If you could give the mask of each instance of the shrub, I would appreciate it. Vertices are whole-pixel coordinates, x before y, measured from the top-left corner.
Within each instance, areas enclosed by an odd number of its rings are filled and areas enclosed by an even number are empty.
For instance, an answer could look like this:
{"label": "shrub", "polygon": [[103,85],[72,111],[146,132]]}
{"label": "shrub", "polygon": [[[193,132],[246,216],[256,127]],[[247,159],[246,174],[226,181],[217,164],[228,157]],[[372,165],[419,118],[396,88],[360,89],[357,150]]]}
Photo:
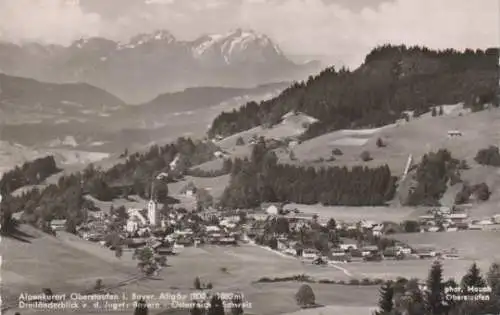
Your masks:
{"label": "shrub", "polygon": [[362,285],[371,285],[373,284],[371,280],[368,278],[363,278],[361,282]]}
{"label": "shrub", "polygon": [[380,147],[385,147],[386,145],[382,139],[380,138],[378,138],[376,142],[377,147],[382,148]]}
{"label": "shrub", "polygon": [[241,136],[237,138],[236,143],[237,146],[241,146],[245,144],[245,143],[242,137]]}
{"label": "shrub", "polygon": [[360,283],[361,282],[357,279],[351,279],[349,282],[350,285],[359,285]]}
{"label": "shrub", "polygon": [[299,289],[295,296],[296,301],[299,306],[304,307],[310,306],[315,304],[315,296],[311,286],[307,285],[308,284],[303,284]]}
{"label": "shrub", "polygon": [[344,154],[343,153],[339,148],[336,148],[332,150],[332,155],[340,156]]}
{"label": "shrub", "polygon": [[94,290],[98,290],[98,291],[103,289],[104,287],[102,279],[97,279],[94,286]]}
{"label": "shrub", "polygon": [[373,284],[376,285],[380,285],[384,283],[384,280],[379,278],[377,278],[373,280]]}
{"label": "shrub", "polygon": [[476,155],[474,159],[478,164],[485,165],[495,166],[499,167],[500,165],[500,155],[499,148],[495,146],[490,146],[490,147],[483,149],[479,150]]}
{"label": "shrub", "polygon": [[475,185],[473,190],[476,198],[481,201],[487,201],[489,198],[491,194],[491,192],[488,187],[487,184],[483,183],[477,185]]}
{"label": "shrub", "polygon": [[360,158],[365,162],[367,162],[373,160],[373,159],[370,154],[369,151],[364,151],[360,154]]}
{"label": "shrub", "polygon": [[199,278],[200,277],[196,277],[194,280],[194,288],[197,290],[201,290],[201,282]]}
{"label": "shrub", "polygon": [[437,112],[436,108],[434,106],[431,111],[431,115],[432,117],[436,117],[438,113]]}
{"label": "shrub", "polygon": [[213,288],[213,284],[210,282],[209,281],[206,285],[207,290],[208,289],[212,289]]}

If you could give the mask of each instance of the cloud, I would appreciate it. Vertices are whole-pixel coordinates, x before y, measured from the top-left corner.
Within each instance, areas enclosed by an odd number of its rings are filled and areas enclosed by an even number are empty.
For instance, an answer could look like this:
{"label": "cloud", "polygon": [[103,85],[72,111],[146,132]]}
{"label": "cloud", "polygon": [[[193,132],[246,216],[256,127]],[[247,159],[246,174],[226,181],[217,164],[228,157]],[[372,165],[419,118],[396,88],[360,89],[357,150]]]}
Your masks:
{"label": "cloud", "polygon": [[53,43],[66,43],[79,37],[86,36],[95,36],[99,35],[103,25],[99,15],[94,13],[84,13],[76,1],[46,0],[0,0],[0,38],[5,40],[16,41],[39,41]]}
{"label": "cloud", "polygon": [[[70,6],[59,0],[0,0],[0,36],[5,38],[40,40],[55,42],[65,42],[83,35],[94,36],[98,35],[123,40],[137,33],[167,28],[180,39],[192,39],[204,33],[222,32],[239,27],[250,28],[265,33],[275,40],[285,52],[296,54],[319,55],[329,56],[330,61],[342,61],[349,65],[356,65],[370,49],[377,45],[385,43],[426,45],[432,48],[484,48],[499,45],[499,5],[497,0],[378,0],[379,6],[348,7],[349,1],[341,0],[144,0],[109,0],[103,1],[81,0],[81,6]],[[92,10],[85,10],[85,2],[94,2]],[[119,16],[112,16],[113,4],[119,11]]]}

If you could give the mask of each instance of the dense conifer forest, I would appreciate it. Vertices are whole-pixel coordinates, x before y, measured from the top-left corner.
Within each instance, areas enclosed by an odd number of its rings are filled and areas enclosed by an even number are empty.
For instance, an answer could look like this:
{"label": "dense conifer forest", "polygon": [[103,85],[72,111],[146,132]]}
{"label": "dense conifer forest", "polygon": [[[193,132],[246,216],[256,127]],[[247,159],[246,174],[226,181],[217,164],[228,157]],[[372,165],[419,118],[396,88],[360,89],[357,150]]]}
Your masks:
{"label": "dense conifer forest", "polygon": [[315,76],[310,76],[306,82],[296,82],[275,98],[259,103],[249,102],[237,110],[221,113],[214,121],[208,133],[210,137],[231,135],[260,125],[268,127],[278,123],[283,115],[291,111],[299,111],[318,119],[318,122],[310,125],[303,138],[308,139],[335,130],[375,127],[391,123],[400,118],[404,111],[413,110],[417,114],[429,111],[432,106],[443,104],[452,104],[465,101],[467,105],[479,111],[487,102],[498,106],[498,49],[494,49],[459,52],[454,50],[433,51],[426,48],[386,45],[375,49],[367,55],[363,64],[355,70],[328,68]]}
{"label": "dense conifer forest", "polygon": [[307,204],[321,203],[325,205],[347,205],[352,206],[383,205],[394,196],[396,179],[391,173],[387,165],[372,169],[360,166],[349,169],[345,167],[330,167],[317,170],[311,167],[307,167],[278,164],[275,152],[269,151],[264,140],[260,139],[253,149],[250,159],[236,159],[233,163],[230,183],[224,192],[221,201],[221,206],[231,208],[249,208],[258,206],[263,202],[293,202]]}

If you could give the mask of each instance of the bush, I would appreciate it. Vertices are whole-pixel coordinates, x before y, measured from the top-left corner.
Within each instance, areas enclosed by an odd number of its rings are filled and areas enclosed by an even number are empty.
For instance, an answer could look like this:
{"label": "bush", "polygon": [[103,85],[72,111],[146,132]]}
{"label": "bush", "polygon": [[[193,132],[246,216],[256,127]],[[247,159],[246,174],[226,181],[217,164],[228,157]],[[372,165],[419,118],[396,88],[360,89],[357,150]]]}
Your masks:
{"label": "bush", "polygon": [[207,289],[212,289],[213,288],[213,284],[210,282],[208,282],[206,286]]}
{"label": "bush", "polygon": [[359,285],[360,283],[361,282],[357,279],[351,279],[349,282],[350,285]]}
{"label": "bush", "polygon": [[373,160],[373,159],[370,154],[369,151],[364,151],[360,154],[360,158],[365,162],[367,162]]}
{"label": "bush", "polygon": [[340,156],[344,154],[343,153],[339,148],[336,148],[332,150],[332,155]]}
{"label": "bush", "polygon": [[484,183],[480,183],[482,184],[475,185],[473,191],[474,189],[474,193],[477,200],[483,201],[487,201],[489,198],[491,194],[491,190],[490,192],[488,185]]}
{"label": "bush", "polygon": [[99,291],[103,289],[104,287],[102,279],[97,279],[94,286],[94,290],[95,290]]}
{"label": "bush", "polygon": [[245,144],[245,143],[242,137],[241,136],[237,138],[236,143],[237,146],[241,146]]}
{"label": "bush", "polygon": [[374,283],[368,278],[363,278],[361,282],[362,285],[371,285]]}
{"label": "bush", "polygon": [[495,146],[491,146],[487,148],[479,150],[476,155],[474,159],[478,164],[485,165],[500,167],[500,155],[499,148]]}
{"label": "bush", "polygon": [[376,142],[377,147],[382,148],[380,147],[385,147],[386,145],[384,141],[380,138],[378,138]]}
{"label": "bush", "polygon": [[375,278],[377,279],[374,279],[373,284],[376,285],[380,285],[384,283],[384,280],[379,278]]}
{"label": "bush", "polygon": [[307,285],[308,284],[303,284],[299,289],[295,296],[296,301],[299,306],[304,307],[310,306],[315,304],[315,296],[311,286]]}
{"label": "bush", "polygon": [[405,233],[415,233],[420,232],[420,225],[417,221],[411,220],[407,220],[402,223],[402,226]]}
{"label": "bush", "polygon": [[194,280],[194,288],[197,290],[201,290],[201,282],[199,278],[200,277],[196,277]]}

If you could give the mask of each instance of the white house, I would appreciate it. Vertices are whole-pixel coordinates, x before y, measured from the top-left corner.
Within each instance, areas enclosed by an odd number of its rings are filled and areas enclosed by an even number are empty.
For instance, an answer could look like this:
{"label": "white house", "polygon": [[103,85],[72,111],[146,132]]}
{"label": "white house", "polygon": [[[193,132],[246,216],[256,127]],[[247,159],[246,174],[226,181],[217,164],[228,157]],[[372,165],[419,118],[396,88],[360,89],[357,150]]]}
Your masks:
{"label": "white house", "polygon": [[341,244],[339,245],[340,249],[344,250],[344,251],[352,249],[355,250],[357,249],[357,245],[352,243],[350,244]]}
{"label": "white house", "polygon": [[378,225],[374,227],[373,226],[372,233],[375,236],[381,236],[383,231],[384,226],[382,225]]}
{"label": "white house", "polygon": [[307,259],[316,259],[318,256],[318,251],[314,249],[305,249],[302,253],[302,258]]}
{"label": "white house", "polygon": [[52,230],[56,231],[60,231],[65,230],[66,222],[68,220],[62,219],[64,220],[52,220],[50,223],[50,227],[51,225]]}
{"label": "white house", "polygon": [[500,224],[500,214],[496,214],[498,215],[494,215],[492,218],[492,221],[496,224]]}
{"label": "white house", "polygon": [[458,130],[449,130],[448,133],[448,137],[453,137],[462,136],[462,132]]}
{"label": "white house", "polygon": [[279,210],[277,206],[275,205],[271,205],[267,207],[266,212],[267,214],[272,215],[277,215],[279,212]]}
{"label": "white house", "polygon": [[206,226],[205,231],[206,229],[207,234],[208,233],[220,232],[221,229],[217,226],[213,225],[211,226]]}

